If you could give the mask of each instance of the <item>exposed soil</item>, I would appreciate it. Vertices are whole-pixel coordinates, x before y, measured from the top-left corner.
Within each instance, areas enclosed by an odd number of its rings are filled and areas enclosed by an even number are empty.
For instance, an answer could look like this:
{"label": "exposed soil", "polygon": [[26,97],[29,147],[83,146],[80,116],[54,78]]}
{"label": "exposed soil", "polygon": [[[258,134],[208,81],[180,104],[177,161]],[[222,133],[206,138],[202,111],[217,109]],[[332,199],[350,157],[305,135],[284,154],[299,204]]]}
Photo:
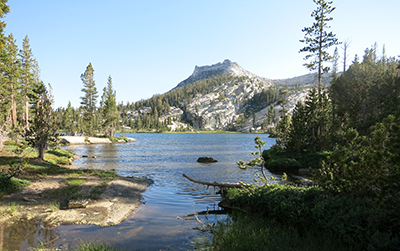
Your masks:
{"label": "exposed soil", "polygon": [[[86,180],[80,186],[78,192],[81,196],[77,199],[73,200],[69,200],[67,195],[61,192],[69,185],[63,181],[72,175],[56,175],[37,180],[31,182],[31,185],[16,193],[4,196],[0,200],[0,225],[9,224],[16,220],[30,220],[35,218],[43,221],[45,225],[50,227],[69,224],[92,224],[102,226],[109,226],[118,224],[127,217],[136,208],[142,203],[142,198],[141,193],[145,191],[152,183],[150,179],[128,178],[121,177],[111,178],[101,178],[96,175],[74,175],[73,178],[81,178]],[[12,204],[20,206],[15,212],[11,212]]]}

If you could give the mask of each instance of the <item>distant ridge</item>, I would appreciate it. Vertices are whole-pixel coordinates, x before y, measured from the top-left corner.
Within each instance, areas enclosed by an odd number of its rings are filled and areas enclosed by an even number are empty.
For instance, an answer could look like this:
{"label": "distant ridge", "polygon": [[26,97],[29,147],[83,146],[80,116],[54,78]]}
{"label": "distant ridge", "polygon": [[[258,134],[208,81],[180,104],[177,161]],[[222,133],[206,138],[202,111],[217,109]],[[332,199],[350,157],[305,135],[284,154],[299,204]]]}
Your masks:
{"label": "distant ridge", "polygon": [[[271,80],[273,84],[280,86],[295,86],[299,85],[299,86],[316,84],[317,82],[317,77],[315,73],[310,73],[308,74],[299,76],[291,78],[283,79],[277,79]],[[332,79],[332,78],[329,73],[324,73],[323,76],[322,83],[325,84],[329,84]]]}
{"label": "distant ridge", "polygon": [[186,79],[182,81],[175,87],[173,89],[179,88],[195,82],[200,80],[212,78],[212,77],[222,75],[230,75],[239,77],[244,76],[249,78],[259,80],[257,81],[270,85],[271,81],[265,78],[260,77],[244,69],[238,64],[228,59],[221,62],[212,65],[200,66],[196,65],[194,70],[192,74]]}

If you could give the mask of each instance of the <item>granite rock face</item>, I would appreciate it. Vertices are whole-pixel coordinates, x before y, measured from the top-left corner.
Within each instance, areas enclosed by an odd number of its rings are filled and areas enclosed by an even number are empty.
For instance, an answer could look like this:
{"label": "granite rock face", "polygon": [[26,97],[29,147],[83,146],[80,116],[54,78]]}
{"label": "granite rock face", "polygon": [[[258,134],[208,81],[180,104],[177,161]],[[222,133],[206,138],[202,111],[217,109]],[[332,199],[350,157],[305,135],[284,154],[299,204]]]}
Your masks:
{"label": "granite rock face", "polygon": [[220,75],[230,75],[236,77],[242,77],[222,83],[207,94],[199,94],[191,100],[191,101],[186,107],[186,116],[192,123],[195,129],[215,130],[216,129],[225,129],[237,119],[242,112],[243,106],[247,100],[252,98],[255,93],[261,92],[263,88],[266,88],[272,85],[271,81],[267,79],[259,77],[241,67],[236,63],[229,60],[224,60],[226,61],[209,66],[196,67],[193,73],[190,77],[178,84],[175,88],[179,88],[197,81]]}

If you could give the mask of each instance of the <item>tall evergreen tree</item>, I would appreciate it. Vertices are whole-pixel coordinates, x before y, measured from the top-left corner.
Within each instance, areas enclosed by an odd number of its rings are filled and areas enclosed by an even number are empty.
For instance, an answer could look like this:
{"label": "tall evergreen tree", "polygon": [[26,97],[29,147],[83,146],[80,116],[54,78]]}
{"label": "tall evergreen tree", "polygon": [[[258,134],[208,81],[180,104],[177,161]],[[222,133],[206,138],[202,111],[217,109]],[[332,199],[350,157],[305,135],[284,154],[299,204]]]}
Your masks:
{"label": "tall evergreen tree", "polygon": [[83,113],[83,119],[85,123],[85,132],[91,137],[94,133],[96,118],[95,120],[96,110],[96,103],[98,95],[97,94],[97,88],[95,87],[94,74],[94,70],[90,62],[85,71],[81,76],[81,78],[84,87],[80,90],[85,93],[81,100],[81,106]]}
{"label": "tall evergreen tree", "polygon": [[338,76],[339,58],[338,48],[336,46],[332,59],[332,70],[331,75],[333,79],[336,79]]}
{"label": "tall evergreen tree", "polygon": [[24,117],[23,121],[25,129],[28,129],[29,125],[28,120],[29,122],[29,104],[28,93],[32,90],[34,83],[34,71],[33,69],[34,65],[34,61],[32,51],[30,47],[28,35],[26,35],[23,41],[22,46],[22,51],[21,49],[19,55],[21,62],[21,86],[22,96],[24,104]]}
{"label": "tall evergreen tree", "polygon": [[116,126],[118,119],[118,114],[116,100],[116,92],[113,88],[112,83],[112,79],[110,75],[107,83],[107,87],[104,88],[102,98],[102,105],[101,103],[103,122],[103,127],[107,136],[112,137],[116,136],[115,135],[116,130]]}
{"label": "tall evergreen tree", "polygon": [[5,92],[9,97],[11,109],[11,120],[13,128],[17,128],[17,121],[16,102],[19,97],[19,85],[18,80],[20,76],[20,62],[18,58],[17,59],[18,50],[15,39],[11,33],[6,39],[5,48],[5,54],[2,61],[3,74],[3,78],[1,79],[2,83],[5,87]]}
{"label": "tall evergreen tree", "polygon": [[281,89],[279,93],[279,99],[277,103],[280,107],[281,107],[279,111],[280,115],[280,119],[277,124],[276,127],[276,135],[275,135],[277,138],[276,143],[277,147],[283,149],[286,143],[287,135],[289,129],[290,123],[290,116],[286,107],[287,102],[288,104],[287,95],[287,89],[285,88],[286,89]]}
{"label": "tall evergreen tree", "polygon": [[318,94],[322,93],[321,92],[322,78],[322,74],[329,72],[329,67],[324,65],[325,62],[329,62],[332,58],[327,51],[331,46],[339,44],[338,40],[335,34],[327,31],[330,27],[328,24],[329,21],[333,20],[333,18],[328,16],[336,9],[330,5],[332,5],[333,1],[319,0],[313,0],[316,5],[317,3],[317,9],[313,11],[311,15],[315,20],[315,21],[311,27],[306,27],[301,31],[305,32],[304,39],[299,41],[307,45],[298,52],[308,52],[309,54],[305,56],[305,60],[313,59],[309,62],[304,64],[305,67],[312,71],[317,71],[318,85]]}
{"label": "tall evergreen tree", "polygon": [[34,113],[33,120],[31,120],[31,125],[28,131],[27,130],[26,138],[30,144],[38,150],[39,154],[38,159],[42,161],[44,157],[44,153],[48,146],[49,141],[56,141],[58,134],[58,129],[54,114],[54,112],[52,108],[53,98],[50,91],[46,87],[42,82],[36,87],[30,95],[33,113]]}
{"label": "tall evergreen tree", "polygon": [[67,108],[63,116],[62,123],[64,128],[67,129],[67,133],[71,135],[74,135],[74,123],[75,123],[73,115],[73,109],[70,101],[69,100]]}
{"label": "tall evergreen tree", "polygon": [[286,149],[291,152],[298,153],[303,153],[304,151],[311,152],[320,152],[329,149],[331,146],[330,141],[331,143],[330,137],[332,122],[332,110],[331,103],[325,91],[319,95],[313,87],[310,91],[304,103],[301,102],[297,104],[294,110],[286,143]]}

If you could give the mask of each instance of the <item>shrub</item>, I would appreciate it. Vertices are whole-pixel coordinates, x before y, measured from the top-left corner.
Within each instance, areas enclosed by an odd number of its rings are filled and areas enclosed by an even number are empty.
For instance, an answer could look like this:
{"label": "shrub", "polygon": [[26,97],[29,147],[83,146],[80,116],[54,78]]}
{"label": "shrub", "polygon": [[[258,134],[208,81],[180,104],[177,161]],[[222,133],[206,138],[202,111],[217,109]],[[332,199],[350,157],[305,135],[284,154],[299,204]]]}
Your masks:
{"label": "shrub", "polygon": [[30,182],[26,180],[22,180],[15,178],[13,178],[9,179],[2,174],[0,174],[0,185],[1,183],[0,190],[0,196],[18,191],[19,190],[26,186],[30,185]]}
{"label": "shrub", "polygon": [[283,224],[293,226],[301,230],[308,231],[311,227],[315,227],[321,230],[342,238],[344,242],[360,250],[395,250],[400,244],[399,227],[391,221],[396,217],[386,211],[380,208],[376,202],[366,197],[357,197],[347,194],[333,195],[316,186],[310,187],[297,187],[273,184],[268,186],[258,187],[254,187],[243,189],[229,189],[225,199],[227,200],[222,205],[249,209],[253,213],[274,219]]}

